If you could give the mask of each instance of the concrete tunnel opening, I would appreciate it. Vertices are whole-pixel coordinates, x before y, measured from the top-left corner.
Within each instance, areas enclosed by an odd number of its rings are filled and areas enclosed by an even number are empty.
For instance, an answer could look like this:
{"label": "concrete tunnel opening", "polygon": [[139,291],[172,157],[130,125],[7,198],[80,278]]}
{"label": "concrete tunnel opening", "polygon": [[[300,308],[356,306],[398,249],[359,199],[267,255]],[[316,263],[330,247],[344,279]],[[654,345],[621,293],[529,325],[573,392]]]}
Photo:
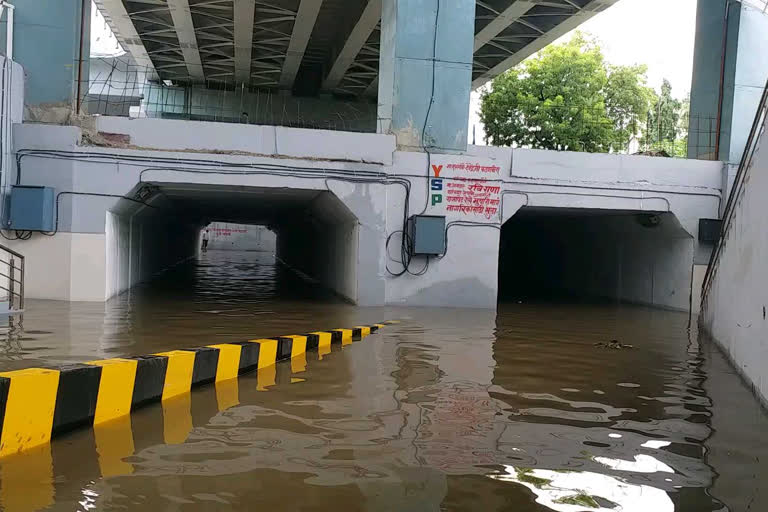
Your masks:
{"label": "concrete tunnel opening", "polygon": [[694,239],[683,229],[675,216],[669,213],[580,209],[572,208],[562,209],[526,207],[504,224],[501,231],[499,265],[499,302],[597,302],[606,301],[631,303],[687,311],[690,301],[693,254],[695,247]]}
{"label": "concrete tunnel opening", "polygon": [[[357,302],[357,219],[332,192],[320,190],[206,185],[175,183],[145,183],[107,213],[107,297],[114,297],[144,282],[150,287],[159,282],[158,277],[170,269],[188,262],[223,267],[216,269],[220,284],[226,286],[229,276],[227,266],[236,267],[231,257],[211,257],[215,253],[235,249],[246,258],[259,258],[263,264],[280,267],[282,271],[291,273],[309,287],[328,290],[341,299],[352,302]],[[251,238],[230,247],[231,239],[218,236],[231,225],[258,227],[265,234],[258,249]],[[208,228],[208,251],[202,252],[202,234]],[[232,274],[232,287],[243,286]],[[278,285],[274,290],[279,297],[281,290]],[[261,275],[277,276],[279,271]]]}

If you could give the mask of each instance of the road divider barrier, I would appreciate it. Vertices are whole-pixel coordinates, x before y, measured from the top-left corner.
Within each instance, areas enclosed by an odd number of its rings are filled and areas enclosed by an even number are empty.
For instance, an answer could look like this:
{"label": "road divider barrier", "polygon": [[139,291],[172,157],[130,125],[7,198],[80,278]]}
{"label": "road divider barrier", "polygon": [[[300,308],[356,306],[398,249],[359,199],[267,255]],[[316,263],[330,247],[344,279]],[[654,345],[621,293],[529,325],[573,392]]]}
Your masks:
{"label": "road divider barrier", "polygon": [[312,332],[304,335],[283,336],[156,353],[151,355],[101,360],[52,368],[32,368],[0,373],[0,459],[47,444],[57,435],[84,426],[100,426],[117,425],[134,410],[149,403],[160,401],[169,407],[188,394],[193,387],[213,382],[222,383],[235,379],[242,374],[256,371],[260,383],[274,383],[275,364],[282,360],[306,361],[306,351],[317,350],[321,357],[330,352],[332,344],[346,345],[366,337],[392,321],[368,326]]}

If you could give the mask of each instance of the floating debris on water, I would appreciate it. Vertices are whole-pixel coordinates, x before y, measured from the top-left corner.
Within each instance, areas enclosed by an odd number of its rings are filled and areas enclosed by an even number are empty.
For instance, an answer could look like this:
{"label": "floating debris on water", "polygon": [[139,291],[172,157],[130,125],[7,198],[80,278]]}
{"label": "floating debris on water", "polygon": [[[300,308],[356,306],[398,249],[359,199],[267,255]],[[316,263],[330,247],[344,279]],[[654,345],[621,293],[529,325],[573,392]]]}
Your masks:
{"label": "floating debris on water", "polygon": [[594,344],[594,346],[599,348],[619,350],[622,349],[632,349],[635,347],[630,344],[623,344],[617,340],[612,340],[608,342],[599,342]]}

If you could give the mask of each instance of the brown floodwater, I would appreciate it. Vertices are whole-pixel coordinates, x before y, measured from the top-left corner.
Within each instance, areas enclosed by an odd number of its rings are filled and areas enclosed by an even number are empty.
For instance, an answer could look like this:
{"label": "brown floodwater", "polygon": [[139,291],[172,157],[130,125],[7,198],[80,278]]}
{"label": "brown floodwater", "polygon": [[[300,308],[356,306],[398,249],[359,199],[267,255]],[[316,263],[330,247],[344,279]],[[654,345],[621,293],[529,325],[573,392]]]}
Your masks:
{"label": "brown floodwater", "polygon": [[[322,355],[316,353],[234,381],[195,389],[185,397],[140,409],[127,420],[66,434],[43,448],[0,461],[0,506],[5,511],[50,510],[176,510],[428,511],[432,510],[533,511],[768,511],[768,416],[714,346],[690,330],[687,314],[611,304],[501,304],[498,311],[413,308],[357,308],[307,285],[263,255],[211,252],[103,305],[30,300],[23,318],[7,327],[0,366],[3,370],[154,352],[163,350],[398,319],[402,321],[363,340]],[[632,347],[619,350],[595,345],[613,340]]]}

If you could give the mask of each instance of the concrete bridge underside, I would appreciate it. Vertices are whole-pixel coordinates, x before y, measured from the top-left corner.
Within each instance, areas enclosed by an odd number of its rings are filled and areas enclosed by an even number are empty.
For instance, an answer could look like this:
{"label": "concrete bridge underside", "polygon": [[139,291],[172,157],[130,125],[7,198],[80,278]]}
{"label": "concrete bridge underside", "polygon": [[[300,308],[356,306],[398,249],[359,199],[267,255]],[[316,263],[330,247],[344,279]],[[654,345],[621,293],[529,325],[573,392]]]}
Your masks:
{"label": "concrete bridge underside", "polygon": [[[97,4],[121,43],[141,66],[147,67],[157,78],[176,82],[237,84],[266,89],[288,89],[302,95],[314,95],[322,91],[350,96],[377,98],[381,41],[382,0],[271,0],[266,2],[247,0],[98,0]],[[431,26],[439,8],[446,17],[457,3],[473,2],[474,6],[474,30],[472,81],[475,87],[499,74],[613,4],[616,0],[443,0],[410,2],[420,8],[425,39],[430,39]]]}

